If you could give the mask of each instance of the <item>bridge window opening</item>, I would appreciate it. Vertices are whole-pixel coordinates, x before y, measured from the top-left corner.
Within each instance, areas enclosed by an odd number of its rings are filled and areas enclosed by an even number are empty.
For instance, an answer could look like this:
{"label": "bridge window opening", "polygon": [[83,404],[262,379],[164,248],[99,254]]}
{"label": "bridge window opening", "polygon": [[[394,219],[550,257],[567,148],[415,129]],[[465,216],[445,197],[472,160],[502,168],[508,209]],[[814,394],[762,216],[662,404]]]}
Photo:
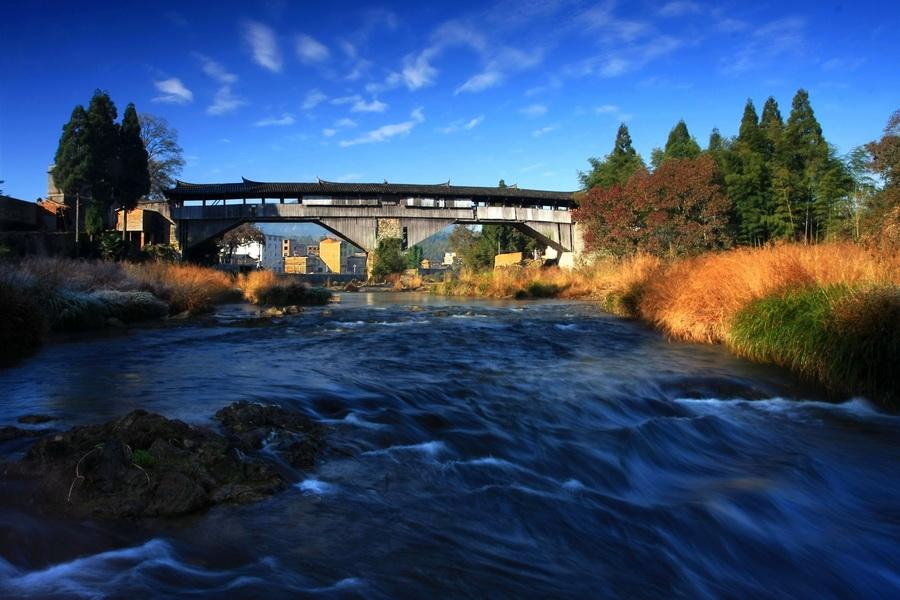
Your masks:
{"label": "bridge window opening", "polygon": [[203,206],[205,205],[205,201],[201,200],[186,200],[183,202],[183,206],[188,207],[192,207]]}
{"label": "bridge window opening", "polygon": [[283,204],[298,204],[300,203],[300,199],[298,198],[284,198],[283,200]]}
{"label": "bridge window opening", "polygon": [[250,198],[246,199],[246,204],[251,205],[263,204],[264,200],[263,199],[255,198]]}
{"label": "bridge window opening", "polygon": [[227,199],[224,201],[226,205],[230,206],[235,205],[241,205],[245,203],[245,199]]}
{"label": "bridge window opening", "polygon": [[332,205],[333,201],[332,197],[328,196],[320,196],[311,195],[307,196],[303,196],[303,203],[306,204],[315,206]]}

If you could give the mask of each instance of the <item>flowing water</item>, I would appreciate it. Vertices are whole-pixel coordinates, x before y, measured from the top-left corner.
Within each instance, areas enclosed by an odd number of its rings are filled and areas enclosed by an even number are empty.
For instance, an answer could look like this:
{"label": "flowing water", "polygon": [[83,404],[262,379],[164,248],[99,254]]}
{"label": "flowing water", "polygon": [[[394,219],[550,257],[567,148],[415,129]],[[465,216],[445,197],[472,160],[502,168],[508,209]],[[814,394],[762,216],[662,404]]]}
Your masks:
{"label": "flowing water", "polygon": [[[57,415],[56,427],[107,420],[139,407],[207,426],[214,411],[240,398],[282,404],[329,425],[330,449],[314,472],[296,472],[293,487],[262,502],[244,506],[222,506],[187,518],[139,521],[76,521],[36,514],[9,483],[0,487],[0,595],[48,597],[411,597],[454,596],[557,597],[883,597],[900,596],[900,417],[879,412],[861,399],[832,404],[782,371],[732,358],[721,348],[669,342],[643,326],[603,314],[590,304],[566,302],[504,303],[407,296],[345,294],[342,304],[254,326],[249,307],[229,306],[204,321],[56,342],[16,366],[0,371],[0,426],[30,412]],[[23,441],[0,446],[7,459],[23,451]]]}

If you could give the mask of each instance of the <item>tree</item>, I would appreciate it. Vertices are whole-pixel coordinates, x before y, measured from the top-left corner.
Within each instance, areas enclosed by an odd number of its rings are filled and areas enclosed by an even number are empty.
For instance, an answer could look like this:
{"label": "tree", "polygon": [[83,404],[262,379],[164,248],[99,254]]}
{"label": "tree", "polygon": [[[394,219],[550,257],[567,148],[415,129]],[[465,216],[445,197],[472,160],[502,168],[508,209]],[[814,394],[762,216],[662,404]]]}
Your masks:
{"label": "tree", "polygon": [[150,179],[150,190],[148,197],[154,200],[160,200],[164,199],[163,191],[174,186],[175,179],[181,172],[185,164],[182,155],[183,151],[178,142],[178,133],[176,129],[172,128],[164,118],[141,112],[139,116],[141,137],[148,156],[148,167]]}
{"label": "tree", "polygon": [[707,154],[695,158],[667,159],[651,174],[644,170],[635,173],[624,186],[614,186],[608,189],[593,188],[582,196],[574,216],[577,222],[584,224],[586,245],[593,250],[605,250],[617,255],[628,255],[640,250],[659,255],[675,255],[696,254],[708,250],[728,247],[732,243],[729,227],[730,202],[722,190],[719,174],[714,160]]}
{"label": "tree", "polygon": [[651,161],[654,169],[659,167],[663,161],[674,158],[694,158],[700,155],[701,151],[700,147],[695,140],[691,137],[687,127],[684,121],[680,120],[670,132],[663,150],[654,149]]}
{"label": "tree", "polygon": [[739,241],[745,244],[761,245],[769,239],[768,223],[771,212],[769,167],[767,158],[765,137],[759,126],[759,121],[752,100],[748,99],[744,110],[738,135],[733,145],[726,165],[723,170],[727,192],[733,203],[735,222]]}
{"label": "tree", "polygon": [[130,103],[126,108],[119,131],[119,160],[121,169],[117,183],[117,192],[119,205],[122,211],[123,221],[122,239],[127,239],[127,213],[136,207],[138,200],[150,191],[150,178],[148,168],[148,154],[144,146],[141,136],[141,127],[134,105]]}
{"label": "tree", "polygon": [[407,260],[409,268],[413,268],[416,269],[420,268],[423,258],[423,249],[417,245],[413,245],[407,252]]}
{"label": "tree", "polygon": [[120,179],[122,167],[119,158],[119,128],[116,123],[117,115],[116,107],[107,93],[100,90],[96,90],[88,106],[85,133],[86,143],[91,157],[88,174],[92,202],[97,203],[102,212],[105,224],[107,214],[114,201],[117,185]]}
{"label": "tree", "polygon": [[817,225],[816,220],[816,197],[817,179],[821,174],[828,157],[829,148],[823,137],[821,127],[815,117],[806,91],[800,88],[793,98],[791,112],[783,131],[782,144],[778,158],[787,170],[788,177],[787,184],[791,198],[791,203],[795,208],[795,214],[799,216],[804,240],[808,242],[816,238]]}
{"label": "tree", "polygon": [[770,96],[765,102],[760,119],[759,128],[763,136],[765,143],[765,149],[767,160],[771,160],[779,148],[783,133],[784,123],[776,100]]}
{"label": "tree", "polygon": [[627,126],[623,123],[618,128],[613,150],[601,160],[592,157],[588,159],[591,169],[589,173],[579,172],[579,178],[584,189],[589,189],[596,186],[607,187],[617,184],[624,184],[633,173],[644,166],[643,161],[633,147],[631,138]]}
{"label": "tree", "polygon": [[70,118],[63,128],[54,159],[54,165],[52,175],[55,185],[63,192],[65,204],[75,209],[75,223],[76,241],[78,241],[81,226],[80,203],[82,196],[86,197],[89,191],[92,156],[87,139],[87,115],[83,106],[77,105],[73,110]]}
{"label": "tree", "polygon": [[379,281],[385,280],[390,274],[401,273],[406,269],[407,262],[401,251],[401,240],[398,238],[385,238],[380,240],[374,254],[373,266],[371,275],[374,280]]}
{"label": "tree", "polygon": [[883,183],[882,187],[873,194],[865,208],[864,225],[867,235],[872,237],[880,244],[885,244],[895,249],[900,245],[900,109],[890,116],[882,137],[865,145],[869,158],[866,166],[869,171],[879,176]]}
{"label": "tree", "polygon": [[253,243],[265,244],[265,236],[261,230],[254,224],[245,222],[237,227],[228,231],[219,239],[218,244],[220,251],[226,254],[228,260],[231,260],[236,249],[241,246]]}
{"label": "tree", "polygon": [[498,187],[501,188],[506,188],[508,187],[504,179],[500,179],[498,183]]}

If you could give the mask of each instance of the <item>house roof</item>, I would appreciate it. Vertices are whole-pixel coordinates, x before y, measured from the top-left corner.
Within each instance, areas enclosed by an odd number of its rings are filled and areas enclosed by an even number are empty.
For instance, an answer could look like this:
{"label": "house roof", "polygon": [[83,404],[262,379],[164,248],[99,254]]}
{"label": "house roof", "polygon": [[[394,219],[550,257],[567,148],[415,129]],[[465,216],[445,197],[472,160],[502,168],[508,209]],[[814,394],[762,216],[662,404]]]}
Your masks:
{"label": "house roof", "polygon": [[477,200],[507,200],[514,203],[543,202],[567,205],[574,204],[574,192],[565,192],[525,189],[513,186],[499,187],[455,186],[449,182],[436,184],[352,183],[331,182],[320,179],[316,182],[258,182],[243,178],[240,183],[211,183],[201,184],[176,181],[176,186],[165,191],[167,198],[178,201],[212,199],[270,198],[297,198],[305,195],[371,197],[393,196],[398,197],[463,198]]}

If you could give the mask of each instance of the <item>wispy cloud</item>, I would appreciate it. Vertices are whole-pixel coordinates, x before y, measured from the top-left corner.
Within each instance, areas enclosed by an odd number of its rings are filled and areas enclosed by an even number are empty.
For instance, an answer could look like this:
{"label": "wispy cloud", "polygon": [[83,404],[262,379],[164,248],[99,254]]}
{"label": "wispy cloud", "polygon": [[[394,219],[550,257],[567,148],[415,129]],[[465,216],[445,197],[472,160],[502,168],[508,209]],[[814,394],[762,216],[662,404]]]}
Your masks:
{"label": "wispy cloud", "polygon": [[368,102],[360,98],[354,102],[350,112],[370,112],[379,113],[383,112],[388,108],[387,104],[375,99]]}
{"label": "wispy cloud", "polygon": [[484,121],[484,115],[480,115],[471,119],[467,120],[460,119],[452,122],[448,126],[436,129],[440,133],[449,134],[464,130],[472,130]]}
{"label": "wispy cloud", "polygon": [[253,124],[258,127],[277,126],[288,126],[295,123],[294,117],[289,113],[284,113],[279,117],[268,117],[257,121]]}
{"label": "wispy cloud", "polygon": [[295,49],[298,59],[305,64],[315,64],[327,61],[330,57],[330,52],[326,46],[311,36],[304,34],[299,34],[296,38],[295,45]]}
{"label": "wispy cloud", "polygon": [[199,52],[194,52],[193,55],[201,64],[203,72],[209,77],[216,81],[223,84],[234,84],[238,79],[236,75],[230,72],[220,63]]}
{"label": "wispy cloud", "polygon": [[343,118],[336,121],[332,127],[323,129],[322,132],[323,136],[328,137],[332,137],[338,133],[342,129],[348,129],[356,127],[357,123],[351,119],[347,118]]}
{"label": "wispy cloud", "polygon": [[527,106],[520,109],[519,113],[529,118],[534,118],[542,116],[546,114],[548,109],[544,104],[535,103]]}
{"label": "wispy cloud", "polygon": [[866,58],[833,58],[823,62],[821,66],[823,71],[842,71],[847,72],[856,70],[866,62]]}
{"label": "wispy cloud", "polygon": [[781,59],[788,55],[797,54],[803,50],[804,44],[805,20],[800,17],[786,17],[765,24],[753,30],[749,37],[743,45],[732,57],[723,58],[720,62],[720,69],[724,74],[733,75],[770,65],[776,59]]}
{"label": "wispy cloud", "polygon": [[270,27],[255,21],[247,21],[244,25],[244,39],[251,48],[252,56],[255,62],[264,68],[273,72],[280,72],[282,68],[282,58],[278,46],[276,37],[274,32]]}
{"label": "wispy cloud", "polygon": [[153,99],[154,102],[158,102],[178,104],[186,104],[192,102],[193,98],[193,93],[177,78],[170,78],[168,79],[155,81],[154,85],[161,94]]}
{"label": "wispy cloud", "polygon": [[664,17],[678,17],[690,14],[697,14],[701,12],[701,7],[696,2],[688,1],[674,0],[665,4],[658,10],[658,14]]}
{"label": "wispy cloud", "polygon": [[409,119],[400,123],[385,125],[374,130],[368,132],[364,135],[350,140],[343,140],[338,144],[342,147],[347,147],[355,145],[385,142],[395,137],[408,135],[416,126],[424,121],[424,115],[421,108],[416,108],[411,114]]}
{"label": "wispy cloud", "polygon": [[372,112],[377,113],[384,112],[388,107],[388,105],[376,99],[367,102],[360,96],[356,94],[354,95],[338,97],[331,100],[331,104],[338,105],[351,105],[351,112]]}
{"label": "wispy cloud", "polygon": [[300,107],[304,110],[311,110],[323,102],[327,101],[329,97],[318,89],[313,89],[308,91]]}
{"label": "wispy cloud", "polygon": [[609,104],[606,104],[595,107],[594,112],[597,114],[606,114],[617,113],[621,109],[616,105]]}
{"label": "wispy cloud", "polygon": [[227,114],[232,112],[249,103],[247,101],[232,94],[230,86],[224,85],[215,93],[213,104],[209,106],[206,110],[208,114],[217,116]]}
{"label": "wispy cloud", "polygon": [[531,68],[539,64],[543,57],[543,53],[539,48],[531,52],[523,52],[513,48],[505,47],[492,54],[488,60],[483,71],[471,77],[455,90],[455,94],[466,92],[475,93],[500,85],[505,79],[508,73],[516,72]]}
{"label": "wispy cloud", "polygon": [[541,137],[559,128],[554,125],[549,125],[532,131],[532,137]]}

